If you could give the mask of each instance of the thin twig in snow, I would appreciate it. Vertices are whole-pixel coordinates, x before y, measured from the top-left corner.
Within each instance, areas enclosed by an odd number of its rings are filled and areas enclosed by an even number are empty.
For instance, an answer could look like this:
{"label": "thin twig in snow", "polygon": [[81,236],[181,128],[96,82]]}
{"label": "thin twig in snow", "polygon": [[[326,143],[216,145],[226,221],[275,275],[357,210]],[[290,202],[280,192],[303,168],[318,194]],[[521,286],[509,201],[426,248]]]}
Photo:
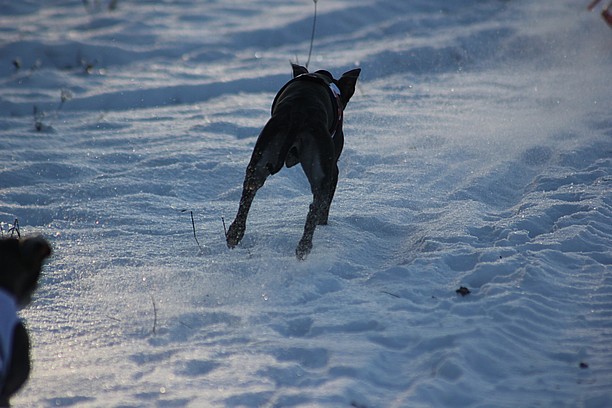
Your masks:
{"label": "thin twig in snow", "polygon": [[150,296],[152,301],[154,316],[153,326],[152,330],[152,334],[156,335],[157,317],[157,308],[155,300],[152,294]]}

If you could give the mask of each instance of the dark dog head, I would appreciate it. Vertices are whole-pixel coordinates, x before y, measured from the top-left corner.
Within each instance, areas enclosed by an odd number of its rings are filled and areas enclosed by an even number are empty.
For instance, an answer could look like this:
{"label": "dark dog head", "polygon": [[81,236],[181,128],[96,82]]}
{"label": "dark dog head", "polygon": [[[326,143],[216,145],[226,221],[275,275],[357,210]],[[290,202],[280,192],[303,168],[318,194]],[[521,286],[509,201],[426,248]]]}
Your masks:
{"label": "dark dog head", "polygon": [[4,290],[15,297],[18,306],[23,307],[27,305],[30,301],[33,293],[37,287],[42,265],[44,261],[51,253],[51,248],[47,241],[41,237],[32,237],[22,239],[8,238],[0,239],[0,289]]}
{"label": "dark dog head", "polygon": [[[325,75],[327,77],[337,86],[341,93],[341,101],[344,109],[355,92],[355,88],[357,80],[362,69],[358,68],[343,73],[339,80],[334,79],[330,72],[323,70],[316,71],[317,74]],[[293,76],[294,78],[300,75],[309,73],[308,69],[302,66],[292,63]]]}

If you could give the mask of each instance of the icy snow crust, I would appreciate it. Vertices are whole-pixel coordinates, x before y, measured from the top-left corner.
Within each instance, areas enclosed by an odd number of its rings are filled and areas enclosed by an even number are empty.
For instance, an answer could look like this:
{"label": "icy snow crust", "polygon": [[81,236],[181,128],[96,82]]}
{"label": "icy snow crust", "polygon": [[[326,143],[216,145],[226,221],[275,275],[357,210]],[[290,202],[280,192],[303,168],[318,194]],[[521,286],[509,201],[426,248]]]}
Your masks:
{"label": "icy snow crust", "polygon": [[[612,128],[611,108],[612,36],[608,27],[580,1],[318,1],[319,17],[312,69],[328,69],[337,75],[358,65],[363,69],[359,87],[345,114],[346,145],[329,225],[317,229],[310,258],[300,263],[294,255],[311,198],[307,181],[298,166],[270,178],[254,202],[245,239],[235,251],[226,249],[221,218],[231,221],[237,209],[244,171],[257,135],[267,119],[274,94],[290,77],[289,59],[306,60],[312,17],[312,1],[119,2],[112,12],[101,2],[3,2],[0,20],[0,222],[11,223],[17,217],[24,233],[43,233],[55,248],[34,303],[22,312],[32,336],[34,369],[27,385],[14,400],[15,406],[139,407],[143,406],[238,407],[610,407],[612,398]],[[202,252],[193,238],[190,211],[193,215]],[[454,292],[462,285],[472,291],[465,298]]]}

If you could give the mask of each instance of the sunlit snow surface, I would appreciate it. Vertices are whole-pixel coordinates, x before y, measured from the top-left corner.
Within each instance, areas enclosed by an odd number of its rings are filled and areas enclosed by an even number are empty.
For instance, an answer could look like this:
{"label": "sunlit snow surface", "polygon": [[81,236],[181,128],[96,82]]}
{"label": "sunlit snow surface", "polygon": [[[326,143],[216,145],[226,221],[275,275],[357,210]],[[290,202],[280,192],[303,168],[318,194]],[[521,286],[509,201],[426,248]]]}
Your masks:
{"label": "sunlit snow surface", "polygon": [[[55,249],[34,303],[22,313],[30,330],[34,368],[30,380],[14,400],[15,406],[140,407],[610,407],[612,400],[612,32],[584,1],[321,0],[311,69],[328,69],[337,76],[357,65],[363,69],[357,91],[345,113],[346,146],[340,163],[341,177],[328,225],[317,229],[310,258],[300,263],[294,255],[311,198],[308,183],[298,166],[270,178],[255,200],[243,243],[231,252],[225,246],[222,217],[230,223],[237,209],[245,167],[276,91],[290,78],[289,60],[307,61],[314,2],[308,0],[119,2],[111,12],[105,2],[0,1],[0,221],[6,226],[18,217],[23,233],[43,233]],[[191,211],[202,250],[193,238]],[[454,292],[463,285],[472,293],[463,297]]]}

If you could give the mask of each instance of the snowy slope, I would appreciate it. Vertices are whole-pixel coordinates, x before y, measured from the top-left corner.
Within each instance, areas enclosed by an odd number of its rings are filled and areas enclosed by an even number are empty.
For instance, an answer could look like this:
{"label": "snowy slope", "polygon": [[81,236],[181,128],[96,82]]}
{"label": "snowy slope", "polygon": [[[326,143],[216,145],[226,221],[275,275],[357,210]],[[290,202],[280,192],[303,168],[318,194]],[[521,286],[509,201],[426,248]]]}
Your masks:
{"label": "snowy slope", "polygon": [[[320,0],[316,41],[311,68],[341,73],[358,65],[363,70],[358,89],[346,111],[340,181],[328,225],[316,230],[313,253],[302,263],[293,256],[310,201],[308,181],[297,167],[270,178],[253,203],[246,236],[239,248],[229,251],[224,244],[222,217],[229,223],[236,212],[246,163],[276,91],[290,78],[289,60],[306,61],[312,20],[313,1],[212,1],[119,2],[109,11],[107,2],[0,2],[0,220],[4,228],[17,217],[24,233],[42,233],[52,241],[55,252],[47,267],[35,302],[22,312],[31,333],[34,369],[27,385],[14,400],[15,406],[139,407],[143,406],[240,407],[609,407],[612,401],[612,126],[609,82],[612,65],[612,36],[608,27],[581,2]],[[193,238],[190,211],[194,217],[201,251]],[[454,292],[463,285],[472,291],[465,298]]]}

